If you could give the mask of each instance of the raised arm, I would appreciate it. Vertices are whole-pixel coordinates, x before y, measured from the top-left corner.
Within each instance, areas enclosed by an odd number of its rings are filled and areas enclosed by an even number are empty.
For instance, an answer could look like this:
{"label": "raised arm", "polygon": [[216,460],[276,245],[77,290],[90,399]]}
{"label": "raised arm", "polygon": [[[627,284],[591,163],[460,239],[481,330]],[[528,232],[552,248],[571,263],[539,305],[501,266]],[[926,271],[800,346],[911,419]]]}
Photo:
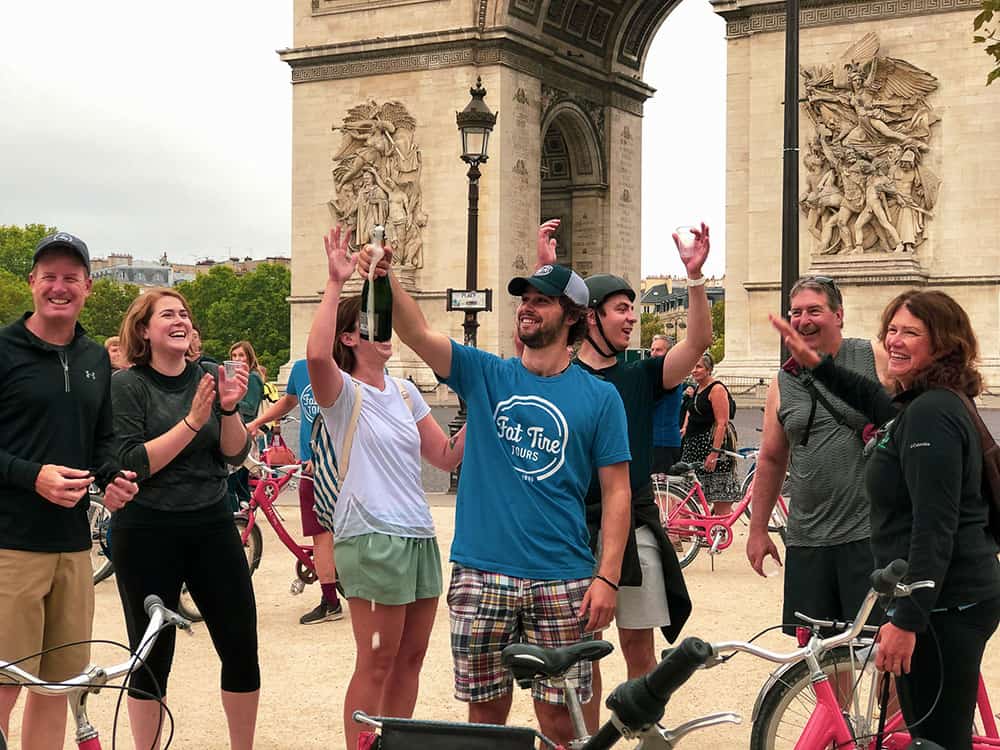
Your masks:
{"label": "raised arm", "polygon": [[288,414],[298,403],[298,398],[293,394],[287,393],[269,406],[255,419],[246,424],[247,431],[252,435],[256,433],[260,426],[279,419]]}
{"label": "raised arm", "polygon": [[307,342],[306,355],[309,378],[317,404],[322,407],[329,407],[337,400],[343,387],[343,379],[332,354],[336,335],[336,322],[340,298],[344,282],[349,279],[357,264],[357,258],[349,255],[349,247],[352,231],[338,224],[324,239],[328,276],[322,299],[314,317]]}
{"label": "raised arm", "polygon": [[[412,349],[440,378],[447,378],[451,371],[451,340],[444,334],[431,329],[417,303],[390,272],[392,255],[390,246],[383,246],[384,255],[376,267],[376,276],[384,276],[388,274],[392,285],[393,310],[392,317],[394,330],[402,342]],[[372,259],[371,247],[366,245],[360,255],[358,266],[362,276],[367,277]]]}
{"label": "raised arm", "polygon": [[[687,377],[698,360],[712,344],[712,326],[710,309],[701,269],[710,252],[709,227],[702,222],[700,229],[691,230],[695,238],[690,245],[685,245],[675,232],[673,237],[681,260],[686,268],[688,279],[688,296],[687,337],[669,350],[664,358],[662,376],[663,387],[668,390],[674,388]],[[691,281],[701,281],[696,285],[691,285]]]}

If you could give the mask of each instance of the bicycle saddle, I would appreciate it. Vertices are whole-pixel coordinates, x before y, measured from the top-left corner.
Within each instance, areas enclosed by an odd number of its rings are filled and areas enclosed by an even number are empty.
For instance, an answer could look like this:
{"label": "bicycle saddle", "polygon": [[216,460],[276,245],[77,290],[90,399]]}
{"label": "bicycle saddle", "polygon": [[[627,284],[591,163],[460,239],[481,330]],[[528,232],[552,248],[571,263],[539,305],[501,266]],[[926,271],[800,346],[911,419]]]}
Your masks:
{"label": "bicycle saddle", "polygon": [[682,476],[692,471],[696,468],[691,464],[683,462],[677,462],[668,469],[667,474],[674,476]]}
{"label": "bicycle saddle", "polygon": [[504,648],[501,655],[501,663],[510,670],[520,687],[528,688],[534,680],[545,677],[551,678],[561,676],[581,660],[594,661],[602,658],[612,652],[614,647],[611,643],[601,640],[594,640],[560,648],[546,648],[524,643],[511,644]]}

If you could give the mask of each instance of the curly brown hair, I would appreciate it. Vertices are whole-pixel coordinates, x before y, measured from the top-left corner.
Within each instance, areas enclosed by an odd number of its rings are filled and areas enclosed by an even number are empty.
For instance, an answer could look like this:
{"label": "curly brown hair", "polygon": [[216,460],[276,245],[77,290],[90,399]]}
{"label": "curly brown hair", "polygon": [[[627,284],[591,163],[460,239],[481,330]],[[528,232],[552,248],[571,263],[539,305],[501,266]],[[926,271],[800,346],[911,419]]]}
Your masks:
{"label": "curly brown hair", "polygon": [[926,326],[934,359],[930,365],[915,376],[912,386],[921,389],[941,387],[955,389],[973,398],[983,390],[983,379],[976,366],[979,359],[978,342],[968,316],[963,308],[948,294],[935,290],[917,290],[913,289],[902,293],[890,302],[883,312],[878,339],[884,343],[889,325],[900,308],[904,307]]}

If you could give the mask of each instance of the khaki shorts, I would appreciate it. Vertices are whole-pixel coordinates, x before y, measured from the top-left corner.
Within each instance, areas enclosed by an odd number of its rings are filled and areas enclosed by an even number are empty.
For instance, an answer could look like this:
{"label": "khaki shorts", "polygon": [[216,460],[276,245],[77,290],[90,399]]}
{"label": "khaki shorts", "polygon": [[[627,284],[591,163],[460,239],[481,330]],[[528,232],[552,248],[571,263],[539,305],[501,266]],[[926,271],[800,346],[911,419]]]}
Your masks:
{"label": "khaki shorts", "polygon": [[336,560],[338,575],[347,598],[359,598],[385,605],[405,605],[420,599],[439,597],[443,589],[440,553],[436,538],[420,538],[402,537],[378,533],[371,533],[336,541]]}
{"label": "khaki shorts", "polygon": [[[0,550],[0,661],[14,661],[63,644],[90,640],[94,611],[93,571],[89,551],[66,553],[51,553],[14,550]],[[91,646],[87,644],[59,649],[19,662],[16,666],[47,681],[61,681],[82,673],[89,664]]]}

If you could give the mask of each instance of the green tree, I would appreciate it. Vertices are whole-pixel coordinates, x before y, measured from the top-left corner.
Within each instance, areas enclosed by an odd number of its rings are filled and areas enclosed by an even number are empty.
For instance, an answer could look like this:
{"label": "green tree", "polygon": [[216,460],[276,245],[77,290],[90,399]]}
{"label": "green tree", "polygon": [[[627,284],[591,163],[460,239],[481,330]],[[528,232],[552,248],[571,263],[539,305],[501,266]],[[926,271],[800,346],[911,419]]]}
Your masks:
{"label": "green tree", "polygon": [[186,297],[202,333],[203,348],[205,353],[221,361],[227,358],[230,346],[240,340],[250,340],[270,379],[276,377],[278,368],[288,360],[290,352],[290,309],[287,298],[290,293],[290,272],[286,267],[274,264],[261,264],[253,272],[238,277],[230,267],[218,266],[190,281],[178,284],[177,289]]}
{"label": "green tree", "polygon": [[80,322],[91,337],[101,343],[110,336],[118,335],[121,323],[128,308],[132,302],[139,294],[139,287],[133,284],[123,284],[110,279],[99,279],[94,281],[91,293],[80,315]]}
{"label": "green tree", "polygon": [[997,24],[993,22],[994,14],[1000,13],[1000,0],[982,0],[981,5],[982,10],[974,20],[974,43],[985,45],[984,51],[993,58],[993,66],[987,76],[986,85],[989,85],[1000,76],[1000,40],[997,36],[998,28]]}
{"label": "green tree", "polygon": [[713,341],[709,351],[716,363],[721,362],[725,355],[725,301],[720,301],[711,306],[711,314],[713,334]]}
{"label": "green tree", "polygon": [[647,350],[650,346],[654,335],[665,333],[663,323],[655,313],[642,313],[640,320],[640,347]]}
{"label": "green tree", "polygon": [[21,316],[24,312],[32,309],[33,303],[29,287],[25,279],[17,276],[0,267],[0,325],[7,325]]}
{"label": "green tree", "polygon": [[7,271],[20,279],[26,279],[31,269],[34,248],[42,238],[57,231],[55,227],[47,227],[42,224],[29,224],[21,227],[14,225],[0,225],[0,268]]}

